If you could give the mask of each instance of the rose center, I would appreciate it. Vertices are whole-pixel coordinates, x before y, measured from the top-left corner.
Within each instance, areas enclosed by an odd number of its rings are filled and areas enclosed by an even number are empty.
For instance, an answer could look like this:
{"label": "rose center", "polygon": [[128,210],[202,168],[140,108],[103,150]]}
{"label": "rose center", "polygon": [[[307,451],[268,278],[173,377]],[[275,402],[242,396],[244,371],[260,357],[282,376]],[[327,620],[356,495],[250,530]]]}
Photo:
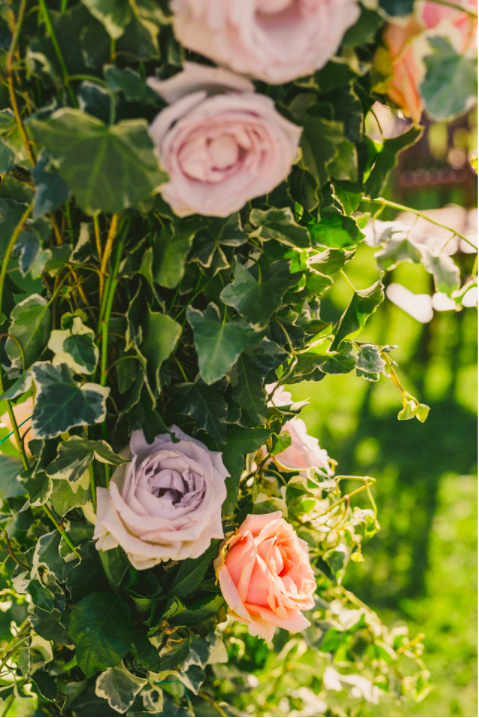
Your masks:
{"label": "rose center", "polygon": [[237,142],[231,137],[227,135],[224,135],[211,140],[208,144],[208,151],[214,168],[216,169],[223,170],[233,165],[238,161],[239,155],[239,148]]}

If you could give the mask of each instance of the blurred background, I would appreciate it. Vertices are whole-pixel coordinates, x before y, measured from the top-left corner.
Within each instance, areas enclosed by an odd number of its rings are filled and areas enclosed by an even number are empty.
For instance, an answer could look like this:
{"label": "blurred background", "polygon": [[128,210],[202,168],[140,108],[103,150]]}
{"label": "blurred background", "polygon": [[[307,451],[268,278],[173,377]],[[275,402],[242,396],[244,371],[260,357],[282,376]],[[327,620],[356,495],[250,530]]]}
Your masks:
{"label": "blurred background", "polygon": [[[425,633],[425,659],[435,687],[420,705],[410,701],[401,706],[383,703],[368,707],[368,716],[477,716],[477,489],[475,476],[477,463],[477,309],[436,311],[417,320],[387,299],[370,321],[360,340],[399,345],[392,355],[399,365],[399,375],[405,388],[432,408],[427,423],[397,421],[402,396],[393,384],[384,377],[376,384],[358,379],[354,374],[327,377],[319,384],[305,383],[291,387],[295,399],[311,399],[303,413],[310,432],[318,437],[330,456],[338,461],[338,473],[368,475],[376,478],[375,494],[382,531],[363,547],[364,563],[350,565],[345,583],[389,625],[408,623],[410,634]],[[403,155],[385,197],[420,210],[434,210],[433,216],[472,237],[477,236],[477,179],[470,163],[477,144],[477,118],[475,112],[453,123],[428,125],[420,143]],[[421,266],[404,263],[385,277],[387,284],[399,283],[415,294],[434,294],[432,279]],[[364,245],[346,270],[355,287],[362,290],[378,278],[372,250]],[[337,319],[344,308],[349,288],[338,280],[322,305],[323,319]],[[464,279],[472,273],[475,256],[461,244],[452,248]],[[383,212],[381,219],[395,219],[397,212]],[[421,224],[421,232],[428,232],[428,225]],[[432,238],[435,230],[429,225]]]}

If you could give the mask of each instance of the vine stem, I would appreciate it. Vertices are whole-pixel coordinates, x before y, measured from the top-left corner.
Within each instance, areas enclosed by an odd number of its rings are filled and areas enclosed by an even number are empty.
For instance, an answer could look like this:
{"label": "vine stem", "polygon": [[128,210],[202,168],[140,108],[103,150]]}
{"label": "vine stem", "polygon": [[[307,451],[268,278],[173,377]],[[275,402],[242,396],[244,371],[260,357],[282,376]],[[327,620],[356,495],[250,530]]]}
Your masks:
{"label": "vine stem", "polygon": [[117,231],[119,218],[118,214],[113,214],[105,247],[101,260],[100,273],[100,301],[103,297],[104,293],[106,273],[109,259],[113,246]]}
{"label": "vine stem", "polygon": [[19,110],[15,94],[15,90],[13,82],[13,60],[21,29],[25,12],[26,4],[27,0],[21,0],[18,15],[18,20],[14,29],[12,27],[12,39],[6,61],[7,79],[8,90],[13,112],[31,164],[35,167],[36,161],[34,152],[24,126]]}
{"label": "vine stem", "polygon": [[69,84],[69,79],[68,72],[53,26],[45,0],[39,0],[39,5],[42,11],[48,34],[51,40],[59,63],[62,71],[64,84],[67,90],[68,91],[74,107],[78,107],[76,97]]}
{"label": "vine stem", "polygon": [[[343,501],[347,501],[353,496],[358,494],[364,491],[367,491],[369,499],[370,490],[369,488],[376,480],[370,477],[365,477],[363,486],[347,494],[337,501],[328,507],[328,509],[323,513],[325,514],[329,513],[333,509],[340,505]],[[375,507],[375,503],[373,501],[373,507]]]}
{"label": "vine stem", "polygon": [[365,196],[361,200],[375,203],[379,203],[401,211],[410,212],[430,223],[440,227],[451,232],[471,246],[477,251],[477,246],[463,234],[454,228],[447,225],[432,218],[421,211],[383,198],[377,198],[373,199]]}
{"label": "vine stem", "polygon": [[52,511],[47,505],[48,504],[43,504],[43,507],[47,515],[55,526],[68,546],[76,556],[78,559],[82,559],[73,544],[71,540],[68,536],[65,530],[56,517]]}
{"label": "vine stem", "polygon": [[[9,262],[14,248],[18,238],[25,224],[33,209],[33,201],[26,209],[12,234],[6,250],[4,256],[0,273],[0,321],[2,316],[4,286]],[[16,420],[10,400],[5,400],[7,410],[19,452],[20,452],[23,465],[27,471],[29,467],[28,460],[21,440]],[[0,365],[0,393],[4,394],[3,374]]]}
{"label": "vine stem", "polygon": [[474,18],[478,18],[478,13],[471,8],[466,7],[450,1],[448,0],[431,0],[436,4],[442,5],[456,10],[459,12],[462,12]]}
{"label": "vine stem", "polygon": [[207,694],[199,690],[198,695],[199,697],[207,702],[218,712],[220,716],[227,716],[227,715],[218,703],[212,698]]}

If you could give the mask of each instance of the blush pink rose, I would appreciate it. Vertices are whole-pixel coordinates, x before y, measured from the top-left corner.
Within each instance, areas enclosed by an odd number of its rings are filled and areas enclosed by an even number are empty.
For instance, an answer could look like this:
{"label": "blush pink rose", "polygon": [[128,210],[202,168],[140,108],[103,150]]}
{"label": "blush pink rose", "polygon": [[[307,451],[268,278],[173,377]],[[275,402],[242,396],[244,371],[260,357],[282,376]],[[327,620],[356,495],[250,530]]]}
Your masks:
{"label": "blush pink rose", "polygon": [[360,12],[357,0],[172,0],[171,4],[175,34],[183,45],[235,71],[272,84],[281,84],[312,73],[324,66],[337,51],[346,30],[356,22]]}
{"label": "blush pink rose", "polygon": [[291,445],[282,452],[274,457],[275,462],[279,464],[282,468],[295,471],[300,471],[312,468],[322,469],[329,475],[334,475],[329,462],[329,457],[326,450],[320,448],[318,439],[309,435],[304,421],[298,417],[294,417],[283,425],[282,431],[287,431],[291,438]]}
{"label": "blush pink rose", "polygon": [[150,568],[167,559],[179,560],[198,557],[206,550],[213,538],[223,538],[221,508],[226,496],[225,478],[229,475],[223,463],[221,453],[209,451],[201,442],[184,434],[178,427],[173,426],[169,429],[179,441],[174,443],[169,434],[159,435],[150,446],[141,431],[133,432],[130,443],[131,463],[116,468],[108,488],[97,488],[97,515],[94,537],[97,549],[108,550],[120,545],[126,552],[132,565],[139,570]]}
{"label": "blush pink rose", "polygon": [[[20,437],[24,437],[24,444],[25,452],[28,456],[32,456],[28,446],[28,442],[33,439],[31,427],[32,427],[32,417],[34,405],[32,396],[21,403],[13,406],[13,412],[19,429]],[[0,421],[10,432],[14,430],[7,411],[0,417]],[[17,443],[14,435],[12,434],[9,439],[17,449]]]}
{"label": "blush pink rose", "polygon": [[162,195],[178,216],[196,214],[225,217],[242,208],[250,199],[269,193],[288,176],[297,154],[301,129],[285,119],[277,112],[272,99],[254,93],[254,87],[249,81],[224,70],[186,62],[183,71],[165,82],[151,77],[147,83],[171,104],[157,116],[150,128],[156,146],[159,162],[169,175],[169,182],[161,188]]}
{"label": "blush pink rose", "polygon": [[293,633],[300,632],[310,625],[309,621],[302,615],[301,611],[313,609],[314,605],[313,596],[317,585],[309,561],[308,547],[305,541],[299,539],[292,526],[282,518],[281,511],[264,515],[249,515],[240,527],[237,533],[224,547],[214,565],[222,593],[229,607],[230,614],[248,627],[249,634],[272,640],[276,625]]}
{"label": "blush pink rose", "polygon": [[[417,17],[412,17],[406,24],[390,23],[385,30],[384,39],[390,53],[394,75],[391,80],[388,95],[395,104],[402,108],[405,114],[418,123],[425,107],[420,93],[420,87],[425,75],[424,56],[431,53],[426,36],[441,35],[450,39],[457,52],[464,53],[473,44],[477,27],[477,21],[466,13],[428,0],[420,4]],[[458,4],[471,7],[477,6],[475,0],[458,0]]]}

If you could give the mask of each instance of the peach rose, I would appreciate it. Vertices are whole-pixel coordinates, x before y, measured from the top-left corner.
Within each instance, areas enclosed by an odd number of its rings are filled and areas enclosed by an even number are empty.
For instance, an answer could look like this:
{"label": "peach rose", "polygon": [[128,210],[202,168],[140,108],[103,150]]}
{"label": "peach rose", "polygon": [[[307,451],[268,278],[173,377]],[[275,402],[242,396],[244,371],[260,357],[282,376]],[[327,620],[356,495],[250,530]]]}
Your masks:
{"label": "peach rose", "polygon": [[139,570],[150,568],[167,559],[180,560],[199,557],[208,547],[213,538],[223,538],[221,508],[226,496],[225,478],[229,475],[223,463],[221,453],[209,451],[203,443],[186,435],[175,425],[169,428],[179,441],[174,444],[169,434],[159,435],[151,445],[147,443],[142,431],[133,432],[130,443],[131,463],[116,468],[108,488],[97,488],[97,515],[94,537],[97,548],[105,551],[120,545],[126,552],[133,566]]}
{"label": "peach rose", "polygon": [[[14,406],[13,407],[13,412],[19,429],[20,437],[24,436],[24,443],[25,453],[29,456],[31,456],[28,446],[28,442],[33,438],[31,429],[32,423],[32,417],[34,405],[33,402],[33,397],[30,397],[23,402]],[[0,421],[10,432],[14,430],[7,411],[0,417]],[[12,434],[9,439],[17,449],[17,443],[14,435]]]}
{"label": "peach rose", "polygon": [[[417,122],[421,119],[424,104],[419,90],[425,75],[424,57],[431,52],[427,39],[428,34],[445,36],[451,41],[457,51],[464,54],[473,42],[478,22],[463,12],[428,0],[420,4],[418,16],[410,19],[406,24],[390,23],[384,33],[384,39],[390,53],[393,69],[393,74],[387,94],[395,104],[402,108],[405,114]],[[475,0],[458,0],[459,5],[475,7]]]}
{"label": "peach rose", "polygon": [[184,46],[240,73],[274,84],[281,84],[312,73],[324,66],[336,52],[347,29],[357,21],[360,12],[357,0],[240,0],[172,0],[171,4],[175,34]]}
{"label": "peach rose", "polygon": [[183,71],[165,82],[151,77],[147,83],[171,105],[158,114],[150,128],[157,150],[159,162],[169,175],[169,182],[161,188],[162,195],[178,216],[185,216],[196,213],[209,216],[226,217],[242,208],[248,200],[269,193],[288,176],[296,157],[301,133],[301,129],[281,116],[270,98],[254,93],[254,87],[249,81],[224,70],[186,62]]}
{"label": "peach rose", "polygon": [[297,416],[283,424],[282,431],[286,431],[290,434],[291,440],[291,445],[281,453],[276,455],[273,459],[283,468],[295,471],[301,471],[310,468],[315,468],[324,470],[328,475],[332,476],[333,472],[330,465],[327,451],[320,448],[318,439],[309,435],[304,421]]}
{"label": "peach rose", "polygon": [[292,526],[282,518],[281,511],[268,514],[248,516],[232,539],[226,542],[214,564],[222,593],[229,607],[230,614],[247,626],[250,634],[272,641],[276,625],[293,633],[304,630],[311,624],[300,612],[314,608],[313,595],[317,586],[309,561],[308,546],[304,540],[298,538]]}

